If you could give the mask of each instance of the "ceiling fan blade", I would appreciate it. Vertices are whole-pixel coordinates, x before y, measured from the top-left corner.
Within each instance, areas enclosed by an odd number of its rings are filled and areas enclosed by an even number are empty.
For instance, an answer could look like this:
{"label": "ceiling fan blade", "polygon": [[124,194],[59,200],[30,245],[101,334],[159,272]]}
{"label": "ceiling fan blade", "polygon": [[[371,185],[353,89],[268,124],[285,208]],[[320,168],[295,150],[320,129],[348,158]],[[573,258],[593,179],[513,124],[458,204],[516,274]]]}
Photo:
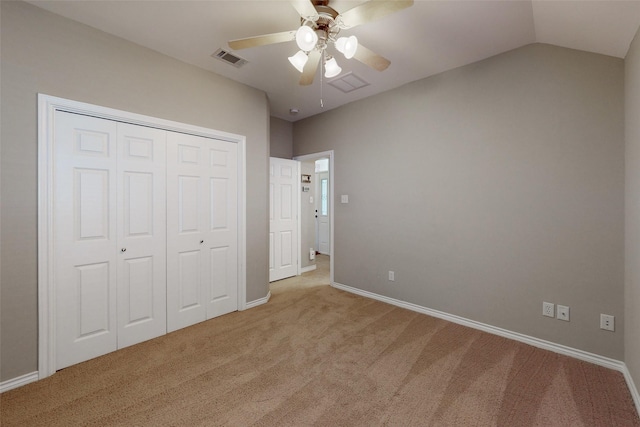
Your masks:
{"label": "ceiling fan blade", "polygon": [[253,47],[286,42],[294,40],[296,31],[285,31],[287,32],[276,33],[228,41],[228,44],[231,49],[238,50]]}
{"label": "ceiling fan blade", "polygon": [[386,1],[373,0],[359,5],[340,14],[339,18],[347,29],[359,25],[377,20],[395,12],[402,10],[413,5],[413,0],[392,0]]}
{"label": "ceiling fan blade", "polygon": [[302,18],[307,19],[315,22],[318,18],[318,14],[314,6],[310,0],[290,0],[291,3],[296,10]]}
{"label": "ceiling fan blade", "polygon": [[300,79],[300,85],[312,85],[318,66],[321,57],[321,53],[317,50],[314,50],[308,53],[308,60],[304,67],[302,75]]}
{"label": "ceiling fan blade", "polygon": [[363,63],[379,71],[382,71],[388,68],[391,62],[387,59],[363,46],[364,45],[359,44],[356,52],[354,58]]}

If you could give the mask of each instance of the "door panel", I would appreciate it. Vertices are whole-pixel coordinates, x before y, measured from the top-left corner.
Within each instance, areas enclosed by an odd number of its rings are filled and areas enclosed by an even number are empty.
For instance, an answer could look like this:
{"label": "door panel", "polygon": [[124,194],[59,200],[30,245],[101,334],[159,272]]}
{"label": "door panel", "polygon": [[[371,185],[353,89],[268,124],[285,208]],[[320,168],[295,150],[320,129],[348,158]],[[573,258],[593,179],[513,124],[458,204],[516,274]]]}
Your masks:
{"label": "door panel", "polygon": [[117,256],[116,216],[112,214],[116,206],[116,143],[117,127],[115,122],[56,111],[55,121],[54,152],[55,173],[53,217],[53,228],[56,234],[53,253],[56,314],[56,369],[60,369],[117,349],[116,300]]}
{"label": "door panel", "polygon": [[128,237],[139,236],[151,236],[153,233],[153,203],[154,199],[153,190],[153,173],[145,173],[125,172],[124,177],[124,195],[123,199],[124,205],[124,236]]}
{"label": "door panel", "polygon": [[202,291],[208,270],[207,265],[203,265],[201,252],[205,236],[203,225],[206,221],[205,204],[203,196],[204,183],[202,157],[203,142],[197,137],[169,132],[167,139],[167,278],[168,282],[167,295],[167,328],[169,332],[206,320],[206,300]]}
{"label": "door panel", "polygon": [[111,201],[109,197],[110,171],[108,170],[78,168],[74,170],[74,184],[75,189],[74,200],[76,207],[75,218],[76,216],[76,235],[79,240],[98,239],[109,239],[109,210]]}
{"label": "door panel", "polygon": [[238,233],[237,212],[238,196],[237,167],[237,145],[232,143],[208,139],[206,145],[209,155],[209,167],[206,175],[208,179],[209,205],[207,210],[209,218],[205,249],[207,253],[209,267],[208,284],[207,319],[222,315],[237,310],[238,306]]}
{"label": "door panel", "polygon": [[90,337],[110,332],[110,319],[112,316],[109,303],[110,286],[109,275],[109,263],[97,263],[88,265],[76,266],[77,272],[78,317],[77,330],[77,335],[78,339],[85,339]]}
{"label": "door panel", "polygon": [[196,310],[202,307],[200,293],[200,250],[184,252],[178,254],[179,264],[179,278],[178,287],[180,299],[179,310],[182,313],[189,310]]}
{"label": "door panel", "polygon": [[118,238],[118,339],[118,349],[162,335],[166,333],[166,191],[165,187],[166,161],[166,131],[122,123],[118,123],[117,131],[118,141],[118,206],[117,210]]}
{"label": "door panel", "polygon": [[229,247],[221,247],[219,248],[211,248],[210,253],[211,281],[210,282],[210,302],[213,302],[221,298],[226,298],[228,294],[227,288],[227,284],[229,281],[229,273],[228,269],[229,261]]}
{"label": "door panel", "polygon": [[195,323],[237,310],[238,263],[237,198],[237,144],[184,134],[168,133],[168,243],[169,247],[167,268],[169,283],[180,283],[179,292],[168,289],[168,330],[172,331]]}
{"label": "door panel", "polygon": [[178,176],[178,183],[178,225],[179,233],[183,234],[191,232],[199,233],[199,213],[200,209],[199,202],[199,197],[201,180],[200,177],[188,176]]}
{"label": "door panel", "polygon": [[269,278],[270,282],[297,275],[298,263],[298,252],[297,248],[298,224],[297,211],[298,207],[299,169],[299,162],[295,161],[276,158],[270,158],[270,263]]}
{"label": "door panel", "polygon": [[280,264],[282,268],[292,266],[293,250],[293,233],[290,231],[284,231],[280,233]]}
{"label": "door panel", "polygon": [[124,279],[121,288],[127,291],[122,300],[124,305],[120,311],[120,314],[126,316],[123,320],[124,327],[130,327],[136,324],[152,320],[154,316],[153,304],[154,296],[154,274],[153,257],[149,256],[135,259],[129,259],[124,261],[124,271],[121,277]]}

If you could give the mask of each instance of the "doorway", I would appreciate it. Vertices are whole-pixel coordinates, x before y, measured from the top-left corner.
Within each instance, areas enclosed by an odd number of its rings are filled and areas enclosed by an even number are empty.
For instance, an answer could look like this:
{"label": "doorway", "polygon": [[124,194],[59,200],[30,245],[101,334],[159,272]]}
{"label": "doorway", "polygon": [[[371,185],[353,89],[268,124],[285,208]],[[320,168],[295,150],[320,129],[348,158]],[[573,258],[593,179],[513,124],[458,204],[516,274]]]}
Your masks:
{"label": "doorway", "polygon": [[300,256],[302,273],[314,270],[319,265],[328,265],[330,285],[334,283],[334,202],[335,198],[334,187],[334,152],[334,150],[295,157],[294,160],[301,161],[301,173],[303,177],[308,176],[309,182],[303,183],[300,201]]}

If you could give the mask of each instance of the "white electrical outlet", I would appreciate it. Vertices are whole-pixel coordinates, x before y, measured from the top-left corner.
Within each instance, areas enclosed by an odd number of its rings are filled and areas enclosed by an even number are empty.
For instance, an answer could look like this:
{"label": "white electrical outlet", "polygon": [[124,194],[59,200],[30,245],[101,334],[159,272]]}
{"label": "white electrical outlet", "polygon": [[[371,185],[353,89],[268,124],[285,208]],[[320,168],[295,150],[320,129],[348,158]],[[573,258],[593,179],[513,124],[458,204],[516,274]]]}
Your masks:
{"label": "white electrical outlet", "polygon": [[567,306],[557,305],[557,319],[567,321],[569,321],[569,307]]}
{"label": "white electrical outlet", "polygon": [[543,316],[552,317],[552,318],[555,317],[554,309],[554,305],[553,303],[543,302]]}
{"label": "white electrical outlet", "polygon": [[395,275],[394,271],[389,271],[388,274],[388,280],[391,281],[395,281]]}
{"label": "white electrical outlet", "polygon": [[604,330],[613,331],[615,331],[615,317],[611,315],[601,314],[600,319],[600,328]]}

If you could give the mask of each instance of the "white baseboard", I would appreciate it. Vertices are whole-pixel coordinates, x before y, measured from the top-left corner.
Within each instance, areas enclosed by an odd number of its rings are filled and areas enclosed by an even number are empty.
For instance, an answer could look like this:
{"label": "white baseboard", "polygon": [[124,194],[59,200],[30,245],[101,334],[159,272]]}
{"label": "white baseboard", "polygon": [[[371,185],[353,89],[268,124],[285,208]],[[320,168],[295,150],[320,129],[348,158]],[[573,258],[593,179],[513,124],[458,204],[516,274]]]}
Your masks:
{"label": "white baseboard", "polygon": [[310,265],[301,269],[301,274],[315,270],[316,270],[317,266],[314,264],[315,265]]}
{"label": "white baseboard", "polygon": [[267,295],[265,297],[251,301],[246,303],[245,310],[248,309],[256,307],[260,305],[266,304],[269,300],[271,296],[271,292],[269,291]]}
{"label": "white baseboard", "polygon": [[37,371],[31,373],[25,374],[10,380],[4,381],[0,383],[0,394],[5,392],[22,386],[36,381],[39,379],[39,375]]}
{"label": "white baseboard", "polygon": [[380,301],[462,325],[507,338],[522,342],[540,348],[568,356],[621,372],[624,376],[635,403],[636,409],[640,413],[640,396],[626,365],[624,362],[566,346],[504,329],[425,307],[366,291],[339,283],[333,281],[332,286],[345,291]]}
{"label": "white baseboard", "polygon": [[629,389],[635,404],[637,410],[640,416],[640,394],[625,363],[624,369],[622,372],[624,376]]}

